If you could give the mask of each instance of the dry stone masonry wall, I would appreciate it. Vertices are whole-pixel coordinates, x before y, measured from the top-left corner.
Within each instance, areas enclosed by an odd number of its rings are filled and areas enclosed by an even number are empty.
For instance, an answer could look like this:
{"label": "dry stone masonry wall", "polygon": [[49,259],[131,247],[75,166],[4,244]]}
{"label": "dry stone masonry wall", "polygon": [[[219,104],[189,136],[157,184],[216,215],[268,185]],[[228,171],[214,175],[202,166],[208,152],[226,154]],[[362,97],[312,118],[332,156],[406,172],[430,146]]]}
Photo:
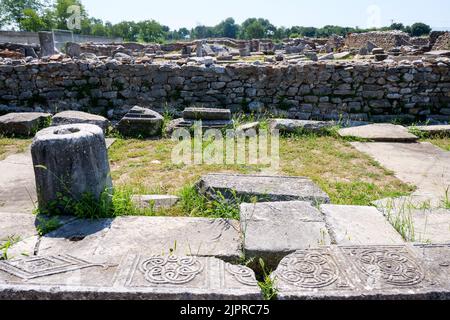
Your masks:
{"label": "dry stone masonry wall", "polygon": [[174,63],[156,64],[132,64],[113,61],[68,60],[63,62],[43,62],[0,66],[0,112],[25,111],[45,111],[78,110],[107,115],[111,117],[120,117],[135,105],[152,108],[158,111],[168,108],[173,111],[181,110],[192,105],[209,107],[228,108],[234,111],[258,111],[265,110],[292,118],[326,120],[344,118],[359,120],[385,121],[394,118],[401,118],[412,121],[430,118],[448,122],[450,115],[450,72],[448,59],[434,59],[429,62],[413,61],[372,63],[366,62],[314,62],[291,65],[249,64],[210,65],[178,65]]}
{"label": "dry stone masonry wall", "polygon": [[378,46],[386,50],[388,50],[392,48],[410,44],[410,39],[409,35],[403,32],[382,32],[374,31],[376,32],[358,33],[354,33],[347,35],[345,41],[345,45],[350,48],[360,48],[366,46],[367,42],[370,41],[374,43]]}

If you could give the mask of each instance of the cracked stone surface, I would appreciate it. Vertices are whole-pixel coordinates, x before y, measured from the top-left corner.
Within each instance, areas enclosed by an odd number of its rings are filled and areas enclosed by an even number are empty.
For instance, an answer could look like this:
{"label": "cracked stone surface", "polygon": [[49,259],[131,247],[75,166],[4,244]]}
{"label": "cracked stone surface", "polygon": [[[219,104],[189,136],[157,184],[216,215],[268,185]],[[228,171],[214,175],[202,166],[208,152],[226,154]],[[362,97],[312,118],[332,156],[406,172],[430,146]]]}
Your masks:
{"label": "cracked stone surface", "polygon": [[326,223],[334,243],[340,245],[384,245],[403,244],[404,241],[398,232],[392,226],[379,210],[373,207],[357,206],[323,205],[319,208],[325,216]]}

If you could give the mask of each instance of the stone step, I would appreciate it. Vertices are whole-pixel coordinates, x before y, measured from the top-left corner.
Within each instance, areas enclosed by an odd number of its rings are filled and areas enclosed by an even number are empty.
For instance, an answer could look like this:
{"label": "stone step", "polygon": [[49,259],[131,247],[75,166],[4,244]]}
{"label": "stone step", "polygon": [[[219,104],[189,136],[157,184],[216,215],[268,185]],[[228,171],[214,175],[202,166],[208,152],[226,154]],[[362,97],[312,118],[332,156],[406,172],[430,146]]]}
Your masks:
{"label": "stone step", "polygon": [[196,186],[200,192],[209,198],[216,199],[219,192],[226,198],[234,201],[236,197],[247,202],[253,202],[254,198],[260,202],[269,202],[297,200],[318,203],[330,203],[328,195],[309,179],[304,177],[271,176],[255,175],[223,174],[209,174],[202,177]]}
{"label": "stone step", "polygon": [[385,300],[394,299],[450,299],[450,293],[450,245],[434,245],[428,246],[336,246],[299,250],[283,259],[277,269],[272,275],[278,290],[278,298],[282,300],[341,299],[381,299]]}
{"label": "stone step", "polygon": [[351,137],[356,138],[365,139],[377,142],[416,142],[419,138],[412,134],[408,132],[408,129],[400,125],[386,124],[380,123],[382,124],[373,124],[355,127],[341,129],[338,132],[341,137]]}
{"label": "stone step", "polygon": [[331,242],[324,219],[322,214],[308,202],[296,201],[290,201],[288,202],[279,202],[248,204],[241,204],[241,229],[243,234],[244,244],[244,250],[246,258],[255,258],[256,262],[261,257],[269,268],[274,269],[282,258],[296,250],[324,245],[330,245]]}
{"label": "stone step", "polygon": [[112,262],[107,259],[101,262],[95,262],[65,254],[33,257],[16,260],[0,261],[0,299],[19,299],[46,300],[50,299],[91,300],[97,299],[102,300],[118,299],[137,300],[161,300],[178,299],[201,300],[261,300],[261,293],[252,270],[242,266],[229,264],[219,259],[208,257],[162,256],[154,256],[144,253],[138,254],[127,254]]}
{"label": "stone step", "polygon": [[385,245],[404,244],[404,241],[398,232],[392,226],[379,210],[373,207],[359,206],[352,206],[330,205],[327,204],[320,207],[321,212],[325,215],[325,220],[334,244],[342,245]]}

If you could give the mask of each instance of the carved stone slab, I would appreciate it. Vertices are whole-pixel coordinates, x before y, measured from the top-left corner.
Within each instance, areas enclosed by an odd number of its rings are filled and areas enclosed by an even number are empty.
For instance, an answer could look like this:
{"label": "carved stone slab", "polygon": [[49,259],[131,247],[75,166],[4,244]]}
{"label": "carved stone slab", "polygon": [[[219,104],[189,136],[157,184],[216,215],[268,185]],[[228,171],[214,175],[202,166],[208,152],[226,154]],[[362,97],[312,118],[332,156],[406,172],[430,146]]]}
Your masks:
{"label": "carved stone slab", "polygon": [[261,299],[261,293],[253,271],[246,267],[238,265],[232,265],[216,258],[176,256],[148,256],[131,254],[122,257],[120,264],[99,263],[92,263],[68,255],[54,256],[43,256],[0,262],[0,299]]}
{"label": "carved stone slab", "polygon": [[[409,246],[351,246],[341,247],[334,246],[325,248],[300,250],[284,258],[272,276],[279,291],[278,299],[434,299],[439,298],[446,299],[450,298],[450,289],[448,265],[449,251],[448,246],[440,246],[429,248],[413,248]],[[424,256],[417,255],[417,250],[424,250]],[[445,255],[441,254],[439,250],[445,251]],[[438,271],[441,275],[437,276]]]}

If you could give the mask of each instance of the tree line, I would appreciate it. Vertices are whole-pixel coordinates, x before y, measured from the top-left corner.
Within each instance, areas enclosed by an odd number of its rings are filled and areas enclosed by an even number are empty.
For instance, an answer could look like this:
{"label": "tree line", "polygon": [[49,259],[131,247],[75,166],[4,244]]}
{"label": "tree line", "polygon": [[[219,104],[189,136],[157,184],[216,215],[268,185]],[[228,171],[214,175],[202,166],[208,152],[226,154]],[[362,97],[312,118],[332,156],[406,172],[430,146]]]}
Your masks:
{"label": "tree line", "polygon": [[410,26],[406,26],[400,23],[395,23],[388,27],[367,29],[355,27],[345,27],[329,25],[321,28],[296,26],[288,27],[278,27],[272,24],[268,19],[258,18],[250,18],[238,25],[233,18],[228,18],[214,26],[205,26],[201,25],[191,29],[183,28],[172,30],[167,26],[165,26],[154,20],[147,20],[138,22],[132,21],[125,21],[115,24],[103,21],[94,17],[90,17],[80,0],[1,0],[0,7],[0,28],[7,28],[15,30],[36,32],[55,29],[68,30],[67,20],[74,14],[68,9],[72,6],[79,6],[80,22],[79,29],[73,30],[75,33],[98,36],[121,37],[126,41],[139,42],[157,42],[161,43],[169,41],[189,39],[199,39],[217,37],[224,37],[238,39],[254,39],[267,38],[277,40],[288,38],[307,37],[328,37],[332,35],[344,36],[348,33],[357,33],[380,30],[380,31],[401,30],[413,36],[421,36],[428,35],[431,31],[431,27],[423,23],[416,23]]}

